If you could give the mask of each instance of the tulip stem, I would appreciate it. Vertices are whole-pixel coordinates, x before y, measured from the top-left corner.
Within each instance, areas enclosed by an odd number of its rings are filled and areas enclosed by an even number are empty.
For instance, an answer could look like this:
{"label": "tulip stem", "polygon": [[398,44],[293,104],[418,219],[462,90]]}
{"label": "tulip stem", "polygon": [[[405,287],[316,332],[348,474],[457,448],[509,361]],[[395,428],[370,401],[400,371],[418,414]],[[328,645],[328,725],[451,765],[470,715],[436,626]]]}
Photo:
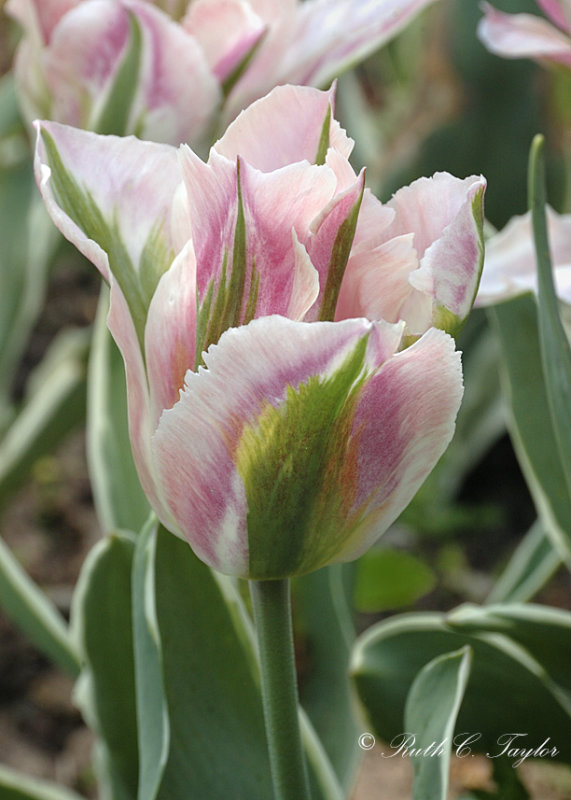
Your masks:
{"label": "tulip stem", "polygon": [[264,716],[275,800],[310,800],[310,796],[304,752],[302,748],[298,715],[298,701],[291,615],[289,579],[275,580],[251,581],[250,585],[260,660]]}

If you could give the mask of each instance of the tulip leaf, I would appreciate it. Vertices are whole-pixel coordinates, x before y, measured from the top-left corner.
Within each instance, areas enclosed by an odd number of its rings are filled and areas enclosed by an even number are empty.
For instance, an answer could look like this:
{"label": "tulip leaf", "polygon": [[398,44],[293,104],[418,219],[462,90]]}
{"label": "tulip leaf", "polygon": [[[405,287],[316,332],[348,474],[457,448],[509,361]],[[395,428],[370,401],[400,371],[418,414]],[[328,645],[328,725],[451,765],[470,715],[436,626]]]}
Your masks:
{"label": "tulip leaf", "polygon": [[571,405],[571,349],[561,321],[558,302],[555,290],[549,246],[545,208],[545,169],[543,152],[544,138],[538,135],[533,142],[530,155],[529,178],[529,198],[538,268],[539,324],[541,351],[546,390],[555,436],[557,448],[567,483],[568,495],[571,495],[571,416],[569,412]]}
{"label": "tulip leaf", "polygon": [[511,603],[507,604],[490,605],[483,608],[468,604],[462,606],[447,617],[447,622],[454,630],[469,633],[496,633],[505,635],[522,647],[538,661],[557,685],[557,691],[562,703],[566,706],[571,717],[571,676],[569,668],[571,661],[571,612],[534,604]]}
{"label": "tulip leaf", "polygon": [[371,613],[413,604],[418,599],[433,589],[437,580],[432,570],[425,563],[406,552],[381,548],[375,548],[366,553],[357,563],[354,604],[358,612]]}
{"label": "tulip leaf", "polygon": [[96,509],[101,527],[107,532],[117,529],[140,530],[150,514],[150,508],[140,484],[132,455],[128,431],[125,372],[122,357],[107,328],[106,319],[109,305],[107,287],[102,287],[92,344],[89,368],[88,420],[87,435],[89,471]]}
{"label": "tulip leaf", "polygon": [[565,474],[560,458],[553,418],[550,413],[539,338],[537,305],[532,294],[528,293],[490,308],[489,313],[500,339],[502,350],[502,381],[510,412],[509,429],[519,463],[546,533],[562,558],[571,564],[571,503]]}
{"label": "tulip leaf", "polygon": [[4,766],[0,764],[0,800],[84,800],[81,796],[67,788],[54,783],[34,778]]}
{"label": "tulip leaf", "polygon": [[522,540],[510,560],[507,566],[497,580],[487,599],[487,603],[514,602],[523,602],[531,599],[546,583],[552,576],[562,562],[560,557],[546,533],[541,521],[537,520]]}
{"label": "tulip leaf", "polygon": [[89,341],[88,332],[81,330],[64,330],[56,337],[39,365],[31,374],[28,380],[24,402],[15,414],[10,427],[0,442],[0,506],[4,505],[14,492],[29,475],[32,465],[42,456],[48,453],[85,419],[86,375],[86,364]]}
{"label": "tulip leaf", "polygon": [[[190,797],[247,797],[251,800],[265,800],[272,795],[269,763],[263,718],[258,663],[252,637],[252,627],[234,583],[229,579],[213,572],[195,557],[188,545],[159,526],[149,525],[138,538],[133,577],[134,621],[141,763],[138,800],[186,800]],[[300,718],[303,742],[308,756],[315,800],[341,800],[342,795],[321,745],[303,714]],[[216,764],[225,766],[214,770]]]}
{"label": "tulip leaf", "polygon": [[[260,696],[252,661],[233,619],[234,610],[227,601],[215,574],[195,557],[188,545],[163,529],[153,527],[138,541],[134,580],[135,638],[139,708],[148,707],[140,718],[141,768],[139,800],[185,800],[189,797],[225,797],[240,794],[253,800],[271,797],[272,793]],[[217,764],[225,766],[219,769],[212,768]]]}
{"label": "tulip leaf", "polygon": [[[482,752],[493,758],[500,756],[507,733],[522,732],[518,747],[538,748],[548,739],[549,759],[571,761],[571,745],[568,734],[570,719],[567,699],[568,677],[564,686],[559,681],[559,666],[567,655],[568,646],[561,646],[561,626],[548,626],[537,647],[523,647],[531,642],[530,626],[533,622],[533,613],[525,623],[518,620],[506,633],[489,632],[486,623],[487,607],[483,612],[477,631],[459,627],[462,615],[459,611],[449,616],[436,613],[399,615],[373,626],[357,641],[352,660],[352,673],[358,693],[371,725],[379,737],[389,743],[405,731],[404,712],[407,695],[417,674],[431,659],[469,645],[473,653],[472,668],[457,722],[453,750],[463,744],[473,752]],[[527,606],[521,605],[521,615],[525,621]],[[489,616],[492,632],[494,616]]]}
{"label": "tulip leaf", "polygon": [[26,573],[5,543],[0,538],[0,606],[9,618],[23,631],[39,650],[45,654],[65,672],[76,678],[79,671],[79,661],[70,638],[66,623],[48,598]]}
{"label": "tulip leaf", "polygon": [[77,586],[72,609],[72,629],[82,661],[82,669],[77,686],[76,699],[88,723],[97,736],[98,754],[97,772],[104,794],[113,800],[136,800],[139,763],[138,755],[131,597],[131,574],[134,549],[134,536],[122,533],[109,536],[99,542],[90,553],[83,567]]}
{"label": "tulip leaf", "polygon": [[457,716],[464,694],[470,670],[471,650],[467,645],[458,651],[438,656],[423,667],[414,680],[406,700],[404,731],[413,732],[415,753],[411,756],[414,775],[413,800],[423,800],[429,796],[432,800],[447,800],[451,750]]}

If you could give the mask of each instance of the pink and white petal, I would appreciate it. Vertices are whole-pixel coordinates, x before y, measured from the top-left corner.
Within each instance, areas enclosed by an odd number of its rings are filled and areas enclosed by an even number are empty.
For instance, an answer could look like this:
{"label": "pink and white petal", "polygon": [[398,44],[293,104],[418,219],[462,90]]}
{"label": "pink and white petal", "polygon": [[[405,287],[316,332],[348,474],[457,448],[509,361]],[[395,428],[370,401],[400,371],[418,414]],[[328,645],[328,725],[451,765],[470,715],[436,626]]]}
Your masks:
{"label": "pink and white petal", "polygon": [[277,407],[284,401],[288,385],[296,388],[311,376],[330,374],[339,367],[358,342],[372,328],[366,320],[351,320],[340,323],[303,323],[276,316],[255,319],[248,325],[226,331],[215,346],[210,347],[204,359],[205,367],[187,375],[185,388],[178,403],[162,416],[153,439],[153,452],[170,509],[196,554],[212,567],[224,572],[248,578],[247,506],[244,485],[237,472],[234,457],[244,426],[253,423],[267,402]]}
{"label": "pink and white petal", "polygon": [[483,263],[483,199],[486,183],[483,178],[472,181],[464,195],[464,201],[453,217],[455,202],[449,205],[450,221],[443,229],[440,236],[427,248],[421,260],[421,268],[410,276],[411,286],[432,298],[435,309],[443,308],[450,312],[461,322],[467,317],[472,307],[476,295]]}
{"label": "pink and white petal", "polygon": [[[476,306],[485,306],[504,301],[527,291],[537,292],[537,273],[535,249],[531,225],[531,216],[529,212],[524,215],[512,218],[502,230],[494,235],[487,241],[484,267],[476,301]],[[571,215],[559,215],[552,208],[546,207],[550,250],[556,276],[559,266],[571,265]],[[560,289],[559,297],[567,302],[571,301],[571,297],[565,289]]]}
{"label": "pink and white petal", "polygon": [[[92,219],[77,220],[76,225],[64,211],[54,193],[49,158],[43,138],[43,131],[52,138],[67,175],[72,177],[79,188],[90,196],[113,232],[121,239],[137,270],[150,231],[162,234],[168,246],[172,246],[170,218],[172,199],[181,179],[178,165],[176,149],[167,145],[141,141],[133,137],[102,136],[50,122],[38,123],[38,138],[36,154],[36,175],[50,214],[64,235],[99,268],[108,280],[108,262],[101,258],[101,242],[96,248],[83,229],[89,229]],[[73,202],[73,198],[68,197],[67,202]]]}
{"label": "pink and white petal", "polygon": [[81,2],[81,0],[9,0],[6,4],[6,11],[23,26],[26,34],[36,46],[49,44],[53,31],[65,14]]}
{"label": "pink and white petal", "polygon": [[432,328],[414,344],[384,363],[365,386],[356,411],[353,427],[358,445],[357,461],[359,480],[353,508],[355,520],[360,522],[337,560],[348,561],[360,556],[392,523],[410,502],[447,447],[453,435],[463,390],[460,354],[455,350],[453,339],[441,331]]}
{"label": "pink and white petal", "polygon": [[177,532],[175,523],[162,497],[162,493],[153,462],[151,450],[151,439],[153,431],[150,410],[150,399],[146,373],[136,331],[124,296],[115,280],[111,277],[110,308],[108,318],[108,326],[122,354],[126,373],[130,440],[134,459],[143,489],[153,508],[163,523],[173,532]]}
{"label": "pink and white petal", "polygon": [[293,274],[293,282],[290,295],[289,303],[286,310],[285,316],[293,320],[299,321],[304,320],[309,309],[314,305],[319,293],[319,275],[312,262],[304,245],[299,242],[295,229],[292,229],[292,244],[294,261]]}
{"label": "pink and white petal", "polygon": [[147,3],[134,0],[124,0],[128,9],[136,15],[143,32],[143,66],[137,99],[131,113],[131,126],[141,125],[141,138],[178,145],[182,142],[191,142],[196,146],[200,145],[210,131],[213,118],[222,100],[222,96],[218,80],[211,70],[199,43],[178,24]]}
{"label": "pink and white petal", "polygon": [[[409,275],[418,268],[418,257],[413,245],[413,234],[405,234],[393,238],[371,250],[362,250],[351,256],[342,286],[337,307],[336,319],[364,316],[373,320],[385,320],[392,323],[402,319],[412,324],[403,314],[403,307],[413,290],[409,281]],[[431,319],[431,299],[426,299],[428,319]]]}
{"label": "pink and white petal", "polygon": [[[207,165],[188,146],[182,146],[179,150],[179,163],[186,190],[189,215],[188,219],[195,250],[197,265],[197,285],[199,301],[204,297],[212,280],[217,280],[220,276],[225,254],[231,259],[237,215],[237,165],[212,151]],[[178,218],[180,209],[176,209]]]}
{"label": "pink and white petal", "polygon": [[369,55],[393,38],[416,16],[435,0],[383,0],[377,3],[366,0],[308,0],[299,4],[295,27],[291,34],[288,48],[280,66],[279,81],[324,86],[341,72]]}
{"label": "pink and white petal", "polygon": [[266,31],[266,24],[262,18],[252,10],[251,4],[242,0],[194,0],[190,5],[182,23],[183,28],[197,40],[205,55],[209,66],[220,82],[224,81],[243,60]]}
{"label": "pink and white petal", "polygon": [[[233,160],[239,156],[261,171],[268,172],[290,164],[302,161],[315,162],[319,147],[323,126],[334,100],[334,90],[323,92],[304,86],[277,86],[266,96],[252,104],[232,122],[221,139],[214,146],[215,151]],[[344,155],[351,153],[352,143],[333,119],[330,126],[331,144]]]}
{"label": "pink and white petal", "polygon": [[506,58],[529,58],[552,61],[571,67],[571,38],[560,31],[544,19],[528,14],[506,14],[484,4],[485,15],[478,25],[477,33],[484,45],[493,53]]}
{"label": "pink and white petal", "polygon": [[[298,241],[305,244],[309,238],[310,227],[314,219],[330,201],[335,191],[336,178],[328,167],[311,165],[306,163],[292,164],[270,173],[263,173],[241,161],[240,175],[246,232],[246,256],[248,265],[253,264],[259,276],[259,285],[256,316],[279,314],[286,315],[292,308],[292,297],[294,290],[296,257],[292,245],[292,229],[296,234]],[[316,265],[306,243],[311,262]]]}
{"label": "pink and white petal", "polygon": [[566,30],[571,33],[571,2],[568,0],[535,0],[538,4],[551,20],[563,30]]}
{"label": "pink and white petal", "polygon": [[175,259],[169,270],[162,275],[150,304],[145,329],[145,345],[146,365],[151,397],[151,424],[154,431],[163,410],[170,408],[178,401],[187,370],[194,368],[196,352],[196,261],[192,242],[188,242]]}
{"label": "pink and white petal", "polygon": [[43,56],[44,74],[53,99],[52,118],[65,124],[95,130],[100,113],[105,104],[130,36],[130,22],[126,9],[119,3],[113,3],[108,0],[89,0],[81,3],[65,15],[55,30],[51,41]]}
{"label": "pink and white petal", "polygon": [[475,193],[485,187],[485,179],[481,176],[473,176],[463,179],[456,178],[448,173],[440,172],[429,178],[423,177],[398,190],[386,205],[396,211],[394,220],[390,228],[385,234],[385,238],[411,232],[415,234],[414,245],[421,259],[428,247],[441,236],[445,228],[452,223],[468,199],[473,197]]}
{"label": "pink and white petal", "polygon": [[[349,188],[335,196],[323,209],[313,222],[307,244],[308,253],[319,275],[320,291],[315,303],[307,317],[307,321],[314,321],[319,318],[324,298],[324,291],[326,287],[331,269],[335,270],[337,265],[332,264],[334,257],[334,249],[337,235],[341,227],[352,215],[356,206],[360,204],[364,188],[364,169],[357,180]],[[339,291],[344,272],[339,277],[339,283],[335,289]],[[361,314],[354,316],[365,316]]]}

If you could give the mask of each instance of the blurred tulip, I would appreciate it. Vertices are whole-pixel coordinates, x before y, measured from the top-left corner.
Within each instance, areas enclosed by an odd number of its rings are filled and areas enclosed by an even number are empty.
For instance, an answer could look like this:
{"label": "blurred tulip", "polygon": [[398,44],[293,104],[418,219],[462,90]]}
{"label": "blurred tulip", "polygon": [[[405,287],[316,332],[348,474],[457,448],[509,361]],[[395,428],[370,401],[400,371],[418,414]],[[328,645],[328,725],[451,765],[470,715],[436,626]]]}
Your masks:
{"label": "blurred tulip", "polygon": [[[364,188],[364,174],[357,176],[347,160],[353,144],[333,118],[333,93],[284,85],[243,112],[211,150],[207,163],[189,149],[93,134],[52,123],[39,123],[36,168],[39,187],[56,226],[97,266],[112,288],[109,326],[123,354],[127,371],[131,441],[143,486],[163,524],[188,540],[199,557],[221,572],[258,579],[302,574],[333,562],[357,557],[389,526],[408,503],[450,441],[462,392],[461,364],[450,335],[432,327],[432,314],[413,314],[413,328],[400,313],[403,298],[415,292],[438,321],[466,313],[476,289],[481,263],[483,178],[461,180],[442,174],[403,190],[385,207]],[[400,272],[395,278],[376,264],[396,249],[401,253]],[[391,320],[375,312],[386,306]],[[393,308],[384,296],[397,297]]]}
{"label": "blurred tulip", "polygon": [[[515,217],[499,232],[493,235],[486,243],[485,263],[476,302],[477,306],[487,306],[508,300],[527,291],[537,293],[537,266],[531,221],[531,211],[524,215]],[[560,215],[548,206],[546,209],[549,239],[556,290],[560,300],[571,307],[571,214]]]}
{"label": "blurred tulip", "polygon": [[8,0],[7,9],[24,29],[15,68],[22,108],[27,119],[46,118],[101,133],[134,134],[141,138],[174,144],[189,142],[197,149],[211,141],[215,129],[237,115],[241,109],[279,84],[294,83],[327,86],[340,71],[355,64],[399,33],[416,15],[435,0],[243,0],[158,0],[154,3],[139,0]]}
{"label": "blurred tulip", "polygon": [[543,63],[550,62],[571,68],[571,0],[537,0],[538,4],[551,20],[550,22],[538,16],[527,14],[508,14],[498,11],[486,2],[482,4],[485,14],[478,27],[479,38],[492,53],[508,58],[531,58]]}

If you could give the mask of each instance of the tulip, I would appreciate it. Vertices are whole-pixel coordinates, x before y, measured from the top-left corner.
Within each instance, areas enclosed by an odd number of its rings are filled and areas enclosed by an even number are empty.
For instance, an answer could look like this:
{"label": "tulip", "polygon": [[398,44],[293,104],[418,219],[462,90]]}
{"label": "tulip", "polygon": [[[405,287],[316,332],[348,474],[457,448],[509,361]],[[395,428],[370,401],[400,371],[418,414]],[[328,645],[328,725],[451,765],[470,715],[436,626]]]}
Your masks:
{"label": "tulip", "polygon": [[479,38],[492,53],[508,58],[531,58],[542,63],[549,62],[571,68],[571,0],[537,0],[538,4],[551,21],[529,14],[507,14],[497,10],[487,3],[482,4],[485,14],[478,27]]}
{"label": "tulip", "polygon": [[153,3],[135,0],[8,0],[7,9],[24,29],[24,34],[14,67],[24,116],[30,121],[42,117],[102,133],[135,134],[141,138],[174,144],[189,142],[199,149],[209,142],[216,126],[235,117],[244,106],[267,93],[275,85],[289,83],[328,85],[340,71],[357,63],[399,33],[414,17],[435,0],[286,0],[157,0]]}
{"label": "tulip", "polygon": [[[334,93],[283,85],[252,105],[233,122],[204,162],[191,149],[88,133],[50,122],[38,124],[36,172],[41,193],[56,225],[98,268],[112,289],[108,324],[122,352],[127,372],[131,443],[143,487],[164,526],[188,540],[200,559],[224,573],[260,580],[302,574],[333,562],[354,559],[375,541],[407,505],[450,441],[462,393],[461,363],[450,335],[432,325],[451,319],[454,327],[476,290],[481,263],[483,179],[439,175],[403,190],[385,207],[364,188],[364,174],[356,175],[348,161],[352,143],[333,117]],[[397,298],[387,320],[376,310],[386,308],[385,294]],[[400,269],[395,277],[379,263],[384,258]]]}
{"label": "tulip", "polygon": [[[531,223],[531,211],[524,215],[515,217],[510,220],[503,230],[490,237],[486,244],[485,262],[476,302],[477,306],[487,306],[505,301],[527,292],[537,293],[537,267],[535,247]],[[548,206],[546,211],[549,241],[554,273],[555,287],[559,300],[571,307],[571,215],[560,215]]]}

